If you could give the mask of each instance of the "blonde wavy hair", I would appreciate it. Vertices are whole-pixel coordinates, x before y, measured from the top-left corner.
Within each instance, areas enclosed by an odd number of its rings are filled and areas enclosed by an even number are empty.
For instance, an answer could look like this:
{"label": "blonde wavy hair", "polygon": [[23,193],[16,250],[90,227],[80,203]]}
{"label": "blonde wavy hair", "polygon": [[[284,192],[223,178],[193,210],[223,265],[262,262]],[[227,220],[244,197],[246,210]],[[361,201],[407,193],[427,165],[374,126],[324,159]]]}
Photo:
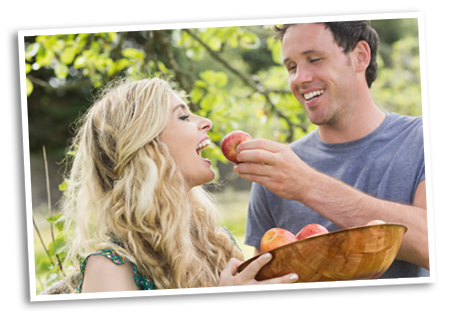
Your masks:
{"label": "blonde wavy hair", "polygon": [[243,259],[243,255],[228,236],[217,224],[217,211],[209,194],[201,187],[195,187],[186,193],[185,182],[167,147],[159,138],[168,118],[171,95],[175,92],[167,81],[157,78],[116,83],[110,86],[79,121],[79,128],[71,146],[76,151],[68,178],[68,186],[61,204],[67,235],[68,253],[66,259],[79,266],[79,261],[95,250],[104,249],[113,249],[136,264],[140,273],[153,281],[157,289],[204,287],[216,286],[221,272],[231,257]]}

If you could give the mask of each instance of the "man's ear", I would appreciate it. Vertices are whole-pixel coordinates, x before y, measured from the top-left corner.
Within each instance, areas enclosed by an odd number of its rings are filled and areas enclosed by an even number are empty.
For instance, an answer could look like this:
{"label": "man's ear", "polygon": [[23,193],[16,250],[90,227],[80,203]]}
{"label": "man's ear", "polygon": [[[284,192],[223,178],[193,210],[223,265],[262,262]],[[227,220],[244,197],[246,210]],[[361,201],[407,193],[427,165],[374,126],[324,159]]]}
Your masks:
{"label": "man's ear", "polygon": [[371,58],[371,54],[369,45],[366,41],[362,40],[357,43],[357,44],[352,53],[353,53],[353,57],[355,62],[356,71],[359,72],[364,72],[367,68],[369,65]]}

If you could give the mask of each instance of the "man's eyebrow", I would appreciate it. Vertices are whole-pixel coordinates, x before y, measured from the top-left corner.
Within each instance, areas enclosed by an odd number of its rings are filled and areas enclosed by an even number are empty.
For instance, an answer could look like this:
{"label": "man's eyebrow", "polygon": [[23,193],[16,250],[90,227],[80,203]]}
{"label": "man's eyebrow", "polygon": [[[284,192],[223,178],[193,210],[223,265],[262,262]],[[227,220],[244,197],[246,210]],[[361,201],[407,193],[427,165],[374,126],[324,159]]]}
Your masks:
{"label": "man's eyebrow", "polygon": [[186,110],[189,110],[188,106],[185,104],[182,103],[178,105],[173,109],[173,113],[174,112],[180,107],[181,107]]}
{"label": "man's eyebrow", "polygon": [[303,51],[301,54],[301,55],[305,55],[313,53],[317,53],[319,51],[312,49],[308,49],[310,50]]}
{"label": "man's eyebrow", "polygon": [[[313,49],[308,49],[310,50],[306,50],[302,52],[301,53],[302,56],[315,53],[320,53],[320,51]],[[290,58],[288,57],[286,57],[283,61],[284,64],[288,62],[289,60],[290,62]]]}

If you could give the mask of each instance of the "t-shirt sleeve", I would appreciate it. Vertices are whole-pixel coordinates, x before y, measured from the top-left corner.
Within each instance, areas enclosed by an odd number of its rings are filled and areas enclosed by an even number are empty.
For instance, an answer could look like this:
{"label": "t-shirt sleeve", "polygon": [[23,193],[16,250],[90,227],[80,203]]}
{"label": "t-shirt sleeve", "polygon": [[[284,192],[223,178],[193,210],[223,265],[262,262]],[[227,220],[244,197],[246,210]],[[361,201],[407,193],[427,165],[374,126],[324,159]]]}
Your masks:
{"label": "t-shirt sleeve", "polygon": [[251,189],[250,198],[248,208],[248,213],[245,237],[245,244],[256,248],[260,248],[260,243],[261,239],[267,230],[276,227],[273,217],[270,212],[270,208],[266,188],[259,184],[253,182]]}
{"label": "t-shirt sleeve", "polygon": [[424,144],[423,131],[422,120],[420,120],[421,122],[420,127],[415,131],[417,135],[416,136],[417,139],[414,141],[414,145],[416,145],[416,150],[419,152],[417,156],[418,156],[417,160],[418,166],[418,173],[415,184],[414,185],[413,198],[416,191],[417,187],[422,181],[426,179],[425,164],[425,151]]}

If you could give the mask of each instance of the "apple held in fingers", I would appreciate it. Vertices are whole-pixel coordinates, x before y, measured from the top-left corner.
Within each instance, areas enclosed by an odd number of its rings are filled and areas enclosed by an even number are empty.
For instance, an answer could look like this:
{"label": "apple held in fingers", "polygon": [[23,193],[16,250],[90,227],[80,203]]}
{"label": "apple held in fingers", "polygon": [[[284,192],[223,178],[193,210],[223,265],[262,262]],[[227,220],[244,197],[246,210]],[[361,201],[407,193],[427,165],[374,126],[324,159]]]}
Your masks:
{"label": "apple held in fingers", "polygon": [[297,239],[295,235],[289,231],[285,229],[281,228],[272,228],[265,233],[261,240],[260,248],[263,253],[268,251],[287,244],[297,241]]}
{"label": "apple held in fingers", "polygon": [[222,141],[221,148],[224,155],[229,161],[235,164],[238,164],[237,157],[238,152],[236,151],[236,147],[241,143],[248,140],[252,140],[252,137],[248,134],[242,131],[235,131],[231,132],[224,137]]}
{"label": "apple held in fingers", "polygon": [[296,234],[296,236],[297,240],[301,240],[315,235],[327,233],[329,232],[325,227],[319,224],[308,224]]}

